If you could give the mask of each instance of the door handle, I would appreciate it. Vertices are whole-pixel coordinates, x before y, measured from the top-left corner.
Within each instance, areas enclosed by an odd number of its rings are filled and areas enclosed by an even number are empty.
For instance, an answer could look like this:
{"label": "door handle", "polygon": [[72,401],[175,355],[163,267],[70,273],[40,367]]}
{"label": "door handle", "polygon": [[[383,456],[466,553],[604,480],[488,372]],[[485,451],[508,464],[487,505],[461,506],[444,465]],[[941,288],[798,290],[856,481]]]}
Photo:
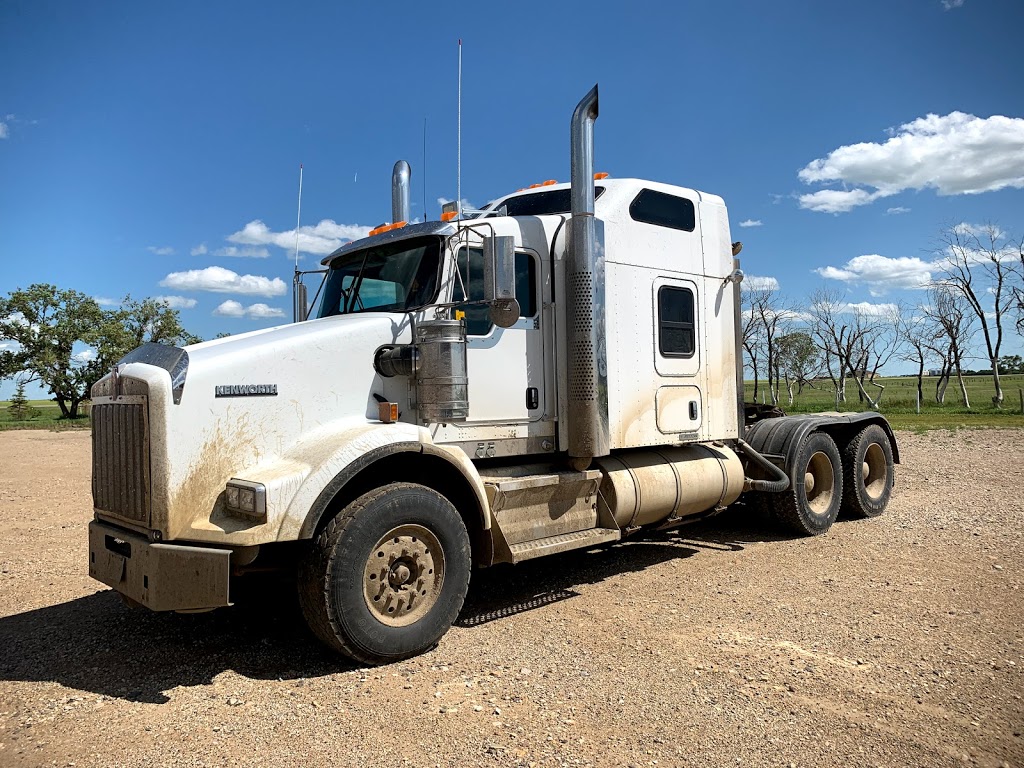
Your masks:
{"label": "door handle", "polygon": [[696,401],[689,401],[689,416],[691,421],[696,421],[698,417],[698,409]]}
{"label": "door handle", "polygon": [[529,410],[536,410],[539,406],[539,390],[535,387],[528,387],[526,390],[526,405]]}

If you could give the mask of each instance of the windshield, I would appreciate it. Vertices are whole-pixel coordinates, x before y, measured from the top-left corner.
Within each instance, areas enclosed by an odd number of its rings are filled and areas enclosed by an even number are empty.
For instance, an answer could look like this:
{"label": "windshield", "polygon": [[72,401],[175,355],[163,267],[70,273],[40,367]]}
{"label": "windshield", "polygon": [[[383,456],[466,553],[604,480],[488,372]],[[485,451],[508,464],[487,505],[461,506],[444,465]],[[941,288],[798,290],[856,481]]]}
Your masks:
{"label": "windshield", "polygon": [[435,300],[439,285],[441,237],[426,237],[387,243],[352,252],[333,260],[328,274],[318,317],[369,311],[403,311],[428,304]]}

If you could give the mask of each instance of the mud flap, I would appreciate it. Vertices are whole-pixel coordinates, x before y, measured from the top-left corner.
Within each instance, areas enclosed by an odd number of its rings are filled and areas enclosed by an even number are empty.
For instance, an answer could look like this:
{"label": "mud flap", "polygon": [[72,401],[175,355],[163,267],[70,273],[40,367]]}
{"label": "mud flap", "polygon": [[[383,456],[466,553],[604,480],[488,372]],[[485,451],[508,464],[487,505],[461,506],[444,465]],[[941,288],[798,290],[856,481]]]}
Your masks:
{"label": "mud flap", "polygon": [[89,575],[142,605],[156,611],[190,611],[205,610],[229,605],[230,550],[149,542],[144,536],[93,520],[89,527]]}

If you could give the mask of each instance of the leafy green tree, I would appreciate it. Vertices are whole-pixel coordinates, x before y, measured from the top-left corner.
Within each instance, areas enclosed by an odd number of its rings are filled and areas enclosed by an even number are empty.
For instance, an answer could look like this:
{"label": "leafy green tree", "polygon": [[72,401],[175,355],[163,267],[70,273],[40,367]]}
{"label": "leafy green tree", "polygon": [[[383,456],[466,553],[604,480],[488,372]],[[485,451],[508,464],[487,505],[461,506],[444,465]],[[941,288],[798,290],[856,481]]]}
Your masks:
{"label": "leafy green tree", "polygon": [[15,392],[11,396],[7,409],[13,421],[22,421],[34,419],[40,415],[41,411],[35,408],[30,405],[25,392],[26,383],[23,379],[19,379],[17,383]]}
{"label": "leafy green tree", "polygon": [[97,355],[91,366],[96,370],[96,381],[100,378],[127,353],[145,343],[153,342],[174,345],[184,345],[197,343],[203,340],[186,331],[181,325],[178,311],[170,308],[166,303],[150,298],[135,300],[126,295],[119,308],[108,311],[97,344]]}
{"label": "leafy green tree", "polygon": [[0,299],[0,339],[15,341],[19,348],[0,353],[0,378],[7,378],[24,373],[26,382],[39,381],[54,396],[65,418],[75,418],[78,414],[78,405],[87,397],[90,384],[89,360],[74,356],[74,346],[79,343],[89,345],[95,344],[104,321],[104,313],[95,300],[79,291],[63,290],[48,284],[36,284],[11,292],[8,297]]}
{"label": "leafy green tree", "polygon": [[797,331],[781,336],[777,341],[777,355],[780,367],[784,371],[791,405],[793,401],[792,383],[796,382],[798,389],[797,394],[802,394],[803,387],[821,371],[822,363],[820,350],[814,340],[808,332]]}
{"label": "leafy green tree", "polygon": [[[128,351],[148,341],[176,344],[193,343],[200,340],[182,328],[177,311],[153,299],[134,301],[127,295],[118,309],[103,311],[95,300],[78,291],[60,289],[50,284],[35,284],[26,289],[19,289],[0,299],[0,338],[17,342],[18,348],[0,353],[0,379],[22,374],[25,382],[38,381],[50,391],[65,418],[77,418],[80,403],[88,398],[90,388]],[[83,353],[74,354],[75,344],[85,345],[90,349]]]}
{"label": "leafy green tree", "polygon": [[1000,357],[999,366],[1001,372],[1009,374],[1019,374],[1024,373],[1024,358],[1018,354]]}

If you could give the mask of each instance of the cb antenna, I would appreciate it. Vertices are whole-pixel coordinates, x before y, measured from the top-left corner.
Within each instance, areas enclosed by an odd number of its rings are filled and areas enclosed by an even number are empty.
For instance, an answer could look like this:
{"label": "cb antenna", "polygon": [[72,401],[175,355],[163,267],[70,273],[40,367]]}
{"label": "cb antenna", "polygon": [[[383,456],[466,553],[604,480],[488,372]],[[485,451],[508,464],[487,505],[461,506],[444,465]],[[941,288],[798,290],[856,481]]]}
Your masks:
{"label": "cb antenna", "polygon": [[427,130],[427,118],[424,116],[423,129],[423,141],[422,164],[422,172],[421,170],[422,180],[423,208],[423,220],[424,222],[428,221],[426,202],[426,152]]}
{"label": "cb antenna", "polygon": [[461,217],[461,109],[462,62],[462,41],[459,37],[458,44],[458,93],[457,116],[457,191],[456,210],[460,219]]}
{"label": "cb antenna", "polygon": [[299,184],[298,191],[298,200],[297,221],[295,233],[294,259],[295,261],[295,271],[299,272],[298,256],[299,234],[299,230],[301,218],[301,204],[302,190],[303,166],[300,162]]}

